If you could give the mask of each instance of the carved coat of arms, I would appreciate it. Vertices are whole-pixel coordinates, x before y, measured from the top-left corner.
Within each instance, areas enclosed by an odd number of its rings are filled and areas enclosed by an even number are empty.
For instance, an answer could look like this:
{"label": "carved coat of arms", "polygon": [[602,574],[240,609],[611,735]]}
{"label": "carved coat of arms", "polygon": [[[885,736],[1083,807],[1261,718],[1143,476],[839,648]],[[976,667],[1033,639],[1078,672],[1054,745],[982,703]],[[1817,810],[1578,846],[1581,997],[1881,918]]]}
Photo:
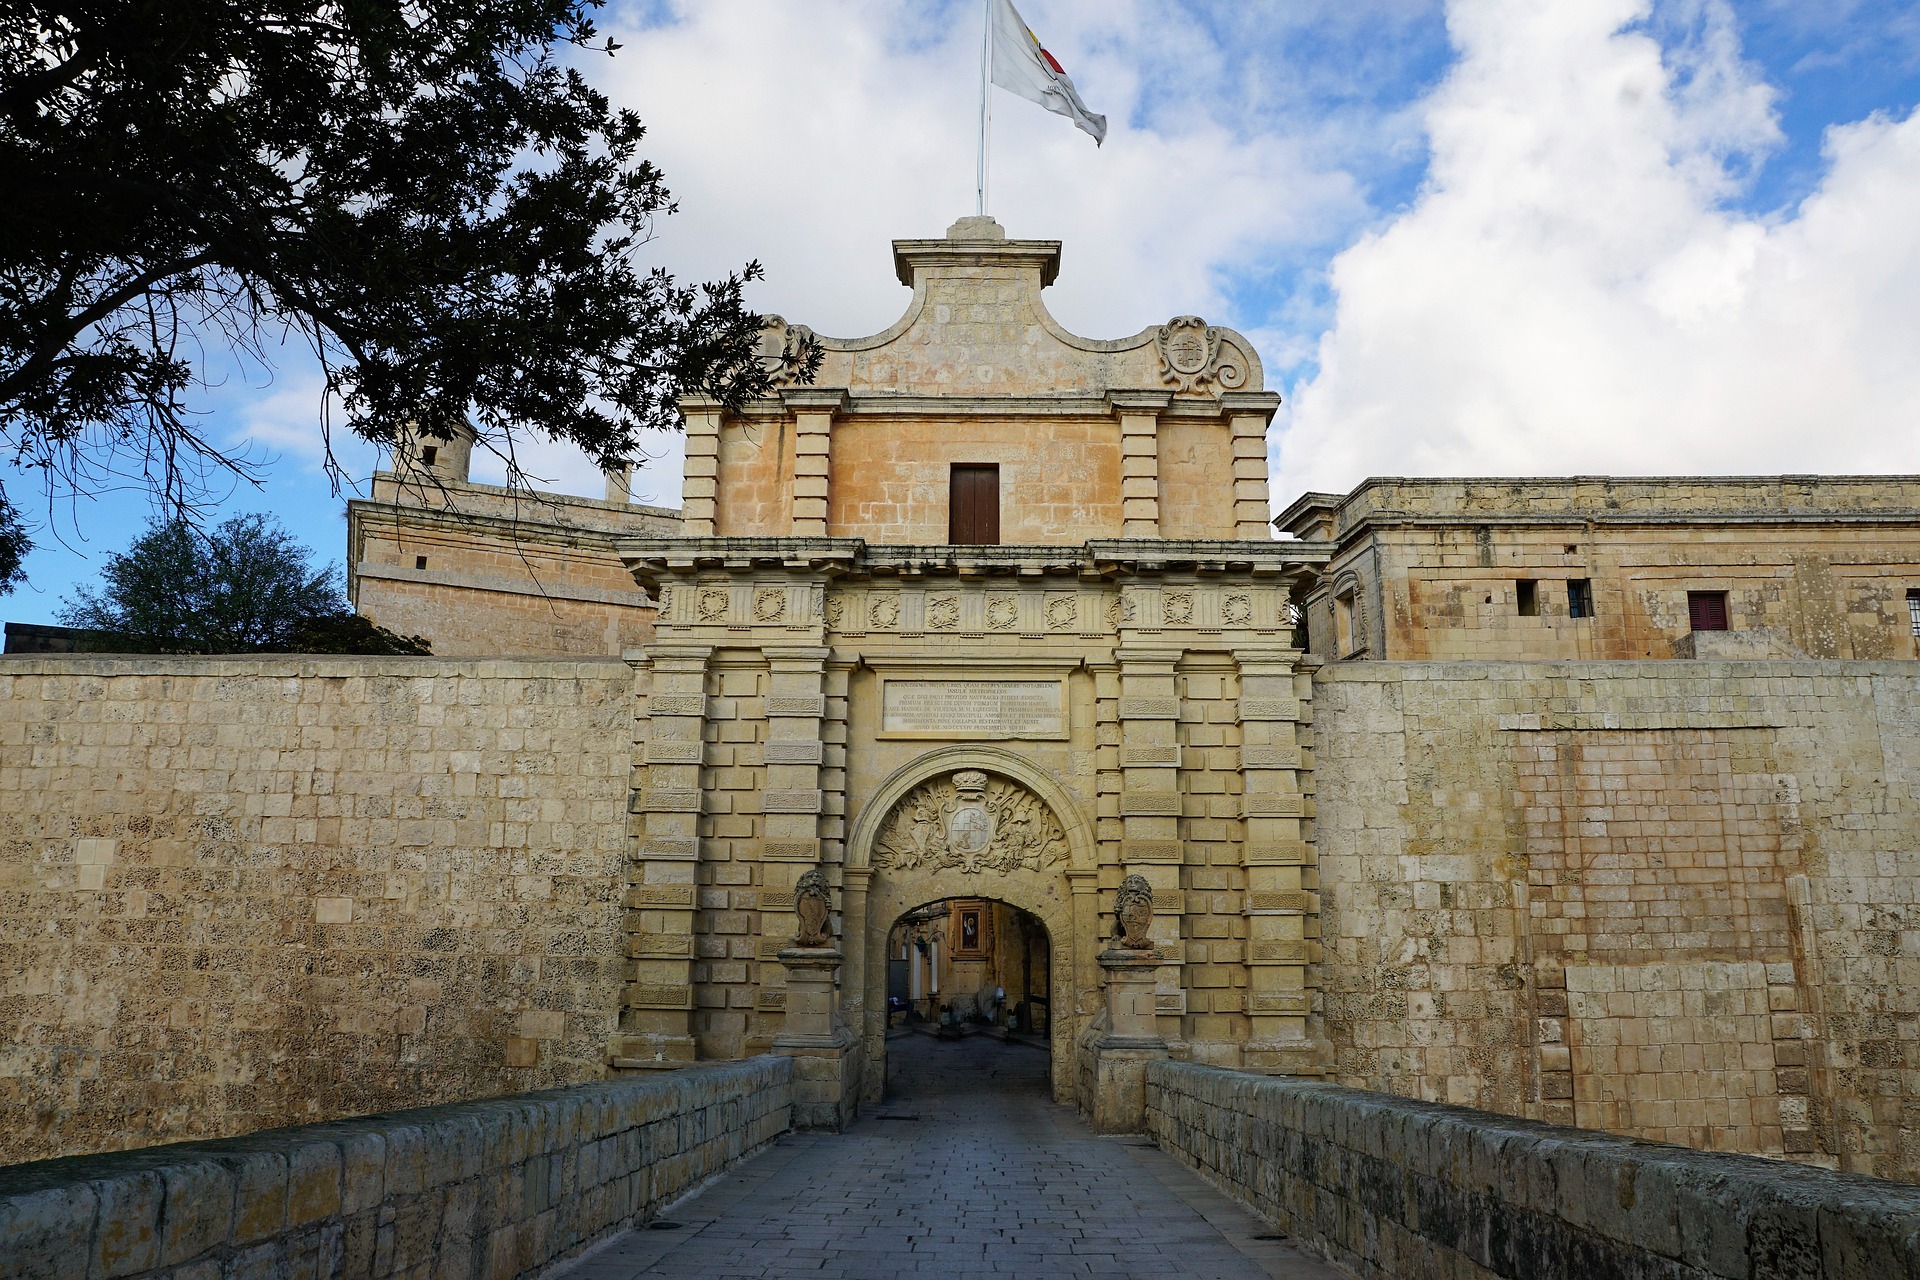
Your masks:
{"label": "carved coat of arms", "polygon": [[1057,818],[1044,802],[1018,785],[977,770],[961,770],[950,777],[931,780],[909,793],[886,818],[874,845],[873,866],[885,869],[955,869],[969,875],[986,871],[1041,870],[1068,857],[1067,840]]}
{"label": "carved coat of arms", "polygon": [[1156,343],[1161,359],[1161,378],[1179,393],[1205,392],[1213,384],[1230,391],[1244,384],[1246,375],[1235,349],[1225,342],[1220,329],[1209,325],[1199,316],[1178,316],[1156,331]]}
{"label": "carved coat of arms", "polygon": [[963,871],[977,873],[979,858],[989,850],[996,828],[995,819],[985,806],[986,775],[979,771],[962,771],[953,777],[956,794],[953,811],[947,820],[946,829],[948,847],[961,858]]}

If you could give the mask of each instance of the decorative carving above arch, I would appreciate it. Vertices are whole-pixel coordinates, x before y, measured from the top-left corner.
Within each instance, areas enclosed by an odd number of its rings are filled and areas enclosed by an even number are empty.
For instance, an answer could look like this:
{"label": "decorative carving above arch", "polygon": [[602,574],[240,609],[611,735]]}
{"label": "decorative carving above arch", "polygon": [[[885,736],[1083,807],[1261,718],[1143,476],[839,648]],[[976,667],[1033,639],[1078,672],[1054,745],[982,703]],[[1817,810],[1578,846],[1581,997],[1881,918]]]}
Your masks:
{"label": "decorative carving above arch", "polygon": [[[1098,864],[1093,824],[1086,810],[1089,801],[1064,787],[1061,780],[1020,753],[988,744],[957,744],[935,748],[903,765],[879,785],[853,817],[847,841],[847,866],[852,870],[870,869],[895,880],[908,871],[880,853],[879,838],[916,793],[934,784],[944,784],[958,796],[952,782],[956,772],[976,771],[1035,798],[1062,832],[1062,859],[1048,862],[1045,872],[1091,871]],[[1024,877],[1029,874],[1023,864],[1007,875]],[[931,871],[923,862],[914,874]],[[1030,911],[1036,908],[1024,902],[1015,902]],[[996,887],[995,896],[1007,896]]]}
{"label": "decorative carving above arch", "polygon": [[1047,803],[1016,782],[972,769],[926,780],[899,801],[883,821],[874,842],[872,865],[879,870],[957,870],[970,875],[983,872],[1040,871],[1069,860],[1068,835]]}

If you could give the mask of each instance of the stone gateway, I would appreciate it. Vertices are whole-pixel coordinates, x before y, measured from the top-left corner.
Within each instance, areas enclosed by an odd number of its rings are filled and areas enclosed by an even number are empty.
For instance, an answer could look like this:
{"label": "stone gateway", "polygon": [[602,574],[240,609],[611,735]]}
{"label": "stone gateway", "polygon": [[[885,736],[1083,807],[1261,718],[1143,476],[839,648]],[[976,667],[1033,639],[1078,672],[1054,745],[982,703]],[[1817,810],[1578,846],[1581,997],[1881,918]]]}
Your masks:
{"label": "stone gateway", "polygon": [[[349,566],[357,607],[379,624],[434,637],[433,659],[7,657],[0,682],[0,1162],[206,1137],[778,1053],[791,1058],[795,1116],[833,1129],[885,1092],[889,1028],[910,1017],[987,1027],[1050,1047],[1050,1089],[1103,1129],[1137,1128],[1202,1067],[1289,1076],[1687,1144],[1920,1180],[1920,477],[1367,481],[1350,494],[1302,494],[1269,526],[1266,433],[1279,404],[1246,337],[1186,315],[1110,340],[1070,334],[1045,309],[1062,250],[976,218],[892,247],[907,311],[878,335],[821,339],[821,376],[733,412],[688,399],[684,508],[637,506],[615,475],[604,498],[528,503],[468,479],[465,442],[405,448],[350,512]],[[809,331],[775,321],[768,353]]]}

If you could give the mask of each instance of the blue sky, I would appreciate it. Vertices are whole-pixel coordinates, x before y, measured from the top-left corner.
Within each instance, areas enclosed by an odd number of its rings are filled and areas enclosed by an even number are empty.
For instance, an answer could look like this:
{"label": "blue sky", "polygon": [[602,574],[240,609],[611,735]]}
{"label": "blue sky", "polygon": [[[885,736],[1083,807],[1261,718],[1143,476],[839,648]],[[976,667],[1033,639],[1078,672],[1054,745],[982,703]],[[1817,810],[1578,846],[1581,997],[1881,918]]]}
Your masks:
{"label": "blue sky", "polygon": [[[1025,0],[1020,11],[1115,129],[1103,149],[1029,103],[996,94],[993,211],[1014,235],[1062,238],[1067,258],[1049,304],[1077,332],[1114,337],[1189,311],[1248,332],[1287,403],[1271,443],[1277,498],[1382,473],[1920,471],[1920,120],[1920,6],[1876,0],[1451,0],[1217,0]],[[638,110],[683,208],[651,248],[683,275],[708,278],[757,256],[770,270],[755,304],[838,335],[878,331],[905,305],[885,248],[889,237],[933,235],[971,208],[979,4],[974,0],[658,0],[609,7],[600,24],[627,43],[619,58],[582,63],[617,100]],[[212,434],[269,455],[264,488],[237,487],[222,511],[272,511],[327,560],[344,554],[344,503],[318,466],[318,387],[297,351],[274,373],[218,367],[203,400]],[[137,490],[45,505],[32,478],[7,475],[8,491],[41,522],[28,585],[0,601],[8,620],[53,621],[62,596],[141,529],[150,508]],[[531,456],[558,489],[598,494],[598,479],[580,457],[539,448]],[[677,502],[677,445],[667,438],[639,483],[642,499]],[[365,479],[373,452],[336,441],[351,479]]]}

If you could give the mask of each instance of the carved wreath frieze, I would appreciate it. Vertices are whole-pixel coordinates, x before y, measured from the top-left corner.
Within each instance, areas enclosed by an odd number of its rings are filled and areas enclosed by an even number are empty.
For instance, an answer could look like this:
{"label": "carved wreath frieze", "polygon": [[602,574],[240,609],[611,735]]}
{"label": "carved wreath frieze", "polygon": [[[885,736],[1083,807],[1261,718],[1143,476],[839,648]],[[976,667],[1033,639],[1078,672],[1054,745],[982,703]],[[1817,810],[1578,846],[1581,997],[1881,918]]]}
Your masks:
{"label": "carved wreath frieze", "polygon": [[1072,629],[1076,625],[1078,612],[1076,599],[1069,596],[1056,596],[1049,599],[1045,606],[1045,621],[1049,630],[1060,631]]}
{"label": "carved wreath frieze", "polygon": [[978,770],[962,770],[948,777],[928,781],[903,798],[883,823],[871,857],[875,868],[901,870],[958,870],[966,874],[1044,869],[1069,857],[1064,829],[1046,803],[1016,783]]}
{"label": "carved wreath frieze", "polygon": [[888,593],[870,597],[868,609],[868,626],[875,631],[891,631],[897,627],[900,619],[900,602],[897,593]]}
{"label": "carved wreath frieze", "polygon": [[780,588],[763,588],[755,592],[753,599],[753,614],[755,622],[766,623],[777,622],[784,617],[787,606],[787,592]]}
{"label": "carved wreath frieze", "polygon": [[1011,596],[1000,595],[988,597],[985,613],[987,625],[991,630],[1012,630],[1018,622],[1019,612],[1017,600]]}
{"label": "carved wreath frieze", "polygon": [[1246,385],[1247,375],[1244,359],[1233,344],[1225,341],[1219,328],[1207,325],[1201,317],[1179,316],[1157,330],[1156,343],[1161,359],[1161,378],[1178,393],[1203,393],[1216,385],[1223,390],[1234,390]]}
{"label": "carved wreath frieze", "polygon": [[957,596],[946,595],[933,597],[928,600],[926,606],[926,620],[928,628],[932,630],[953,630],[957,628],[960,617],[960,602]]}
{"label": "carved wreath frieze", "polygon": [[725,590],[710,589],[701,591],[698,597],[697,608],[699,620],[703,622],[714,622],[724,619],[729,612],[730,602],[729,594]]}

